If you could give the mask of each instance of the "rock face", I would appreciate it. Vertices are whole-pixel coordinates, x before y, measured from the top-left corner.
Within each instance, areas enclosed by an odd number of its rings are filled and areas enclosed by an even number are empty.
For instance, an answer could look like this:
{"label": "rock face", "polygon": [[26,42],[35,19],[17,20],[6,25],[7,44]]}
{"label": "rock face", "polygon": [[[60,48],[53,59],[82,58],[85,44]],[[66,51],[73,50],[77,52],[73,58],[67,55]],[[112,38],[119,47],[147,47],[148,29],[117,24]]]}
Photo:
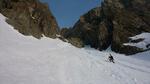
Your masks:
{"label": "rock face", "polygon": [[[148,0],[105,0],[103,4],[103,9],[105,17],[106,17],[112,22],[113,34],[112,38],[112,42],[111,46],[113,51],[121,53],[130,54],[134,54],[143,51],[143,50],[136,47],[126,46],[125,46],[122,44],[130,41],[129,37],[134,36],[143,32],[150,32],[150,27],[149,23],[150,19],[149,20],[150,16],[150,11],[149,6],[150,8],[150,2],[149,4]],[[147,15],[148,13],[149,15]]]}
{"label": "rock face", "polygon": [[80,48],[84,47],[84,43],[83,42],[78,36],[74,35],[75,36],[70,36],[70,35],[72,32],[72,28],[62,28],[60,32],[60,36],[61,35],[63,39],[67,39],[67,43],[68,42],[77,47]]}
{"label": "rock face", "polygon": [[59,32],[59,28],[55,19],[55,18],[50,11],[47,4],[41,3],[40,1],[36,0],[1,0],[0,3],[0,12],[8,18],[7,22],[12,25],[13,25],[15,29],[16,29],[21,33],[25,35],[31,35],[37,38],[41,38],[44,35],[48,37],[55,38],[57,33]]}
{"label": "rock face", "polygon": [[129,42],[130,39],[128,38],[134,36],[143,32],[150,32],[150,1],[148,0],[104,0],[104,1],[101,6],[102,7],[95,8],[90,11],[84,15],[80,17],[80,18],[78,21],[71,30],[67,32],[66,38],[70,38],[75,37],[79,39],[80,39],[80,43],[86,45],[92,45],[90,46],[100,50],[104,50],[111,46],[111,49],[116,52],[123,53],[128,55],[133,54],[144,51],[145,50],[136,47],[130,46],[126,46],[122,44],[125,43]]}

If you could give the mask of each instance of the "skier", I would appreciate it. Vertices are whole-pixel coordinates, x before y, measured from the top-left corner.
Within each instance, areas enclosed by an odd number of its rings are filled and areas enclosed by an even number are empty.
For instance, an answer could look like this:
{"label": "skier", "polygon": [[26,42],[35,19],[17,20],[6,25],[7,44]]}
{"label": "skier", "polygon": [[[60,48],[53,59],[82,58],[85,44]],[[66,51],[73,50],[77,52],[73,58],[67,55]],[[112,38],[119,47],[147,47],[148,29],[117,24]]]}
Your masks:
{"label": "skier", "polygon": [[109,58],[108,56],[109,61],[115,63],[114,60],[113,56],[110,54]]}

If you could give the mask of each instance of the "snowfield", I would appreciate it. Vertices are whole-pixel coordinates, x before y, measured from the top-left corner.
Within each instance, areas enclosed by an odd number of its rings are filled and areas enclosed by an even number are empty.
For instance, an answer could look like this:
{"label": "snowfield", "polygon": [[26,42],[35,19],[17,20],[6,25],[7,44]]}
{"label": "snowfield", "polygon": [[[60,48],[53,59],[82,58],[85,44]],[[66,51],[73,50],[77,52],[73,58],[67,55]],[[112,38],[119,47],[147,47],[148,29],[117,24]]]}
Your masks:
{"label": "snowfield", "polygon": [[[63,42],[58,39],[52,39],[44,37],[43,38],[39,40],[31,36],[24,36],[13,29],[13,27],[7,24],[5,21],[6,18],[2,15],[0,13],[0,84],[150,84],[150,51],[149,51],[142,53],[137,54],[133,56],[126,56],[112,52],[113,51],[105,51],[101,52],[87,47],[81,49],[73,47],[73,46],[67,43]],[[115,59],[115,64],[109,62],[108,63],[107,58],[110,52],[114,57]]]}

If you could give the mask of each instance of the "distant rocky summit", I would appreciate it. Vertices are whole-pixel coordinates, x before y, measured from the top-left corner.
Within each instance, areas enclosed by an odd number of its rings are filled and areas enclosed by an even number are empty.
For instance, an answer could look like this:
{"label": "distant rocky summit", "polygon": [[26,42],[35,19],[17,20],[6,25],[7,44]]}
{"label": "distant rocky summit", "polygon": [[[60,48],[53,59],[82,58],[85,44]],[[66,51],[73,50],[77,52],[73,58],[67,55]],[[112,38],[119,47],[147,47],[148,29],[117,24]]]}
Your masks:
{"label": "distant rocky summit", "polygon": [[[140,52],[145,51],[144,49],[134,46],[124,45],[124,43],[127,43],[131,41],[130,37],[140,34],[144,32],[150,32],[150,1],[148,0],[104,0],[104,2],[102,2],[101,7],[98,7],[91,10],[87,13],[80,17],[80,18],[73,28],[68,30],[66,29],[65,29],[62,31],[66,33],[64,34],[63,32],[64,37],[68,39],[72,44],[78,47],[82,47],[85,45],[89,45],[94,48],[101,50],[106,50],[110,45],[112,50],[119,53],[123,53],[128,55],[133,54]],[[139,42],[143,40],[138,40]],[[77,39],[72,39],[75,38]]]}
{"label": "distant rocky summit", "polygon": [[16,29],[21,33],[25,35],[31,35],[37,38],[41,38],[44,35],[48,37],[54,38],[57,36],[55,35],[59,33],[59,28],[55,19],[55,18],[50,11],[48,5],[40,2],[41,1],[35,0],[0,0],[0,12],[8,18],[7,21],[9,24],[13,25],[15,29]]}

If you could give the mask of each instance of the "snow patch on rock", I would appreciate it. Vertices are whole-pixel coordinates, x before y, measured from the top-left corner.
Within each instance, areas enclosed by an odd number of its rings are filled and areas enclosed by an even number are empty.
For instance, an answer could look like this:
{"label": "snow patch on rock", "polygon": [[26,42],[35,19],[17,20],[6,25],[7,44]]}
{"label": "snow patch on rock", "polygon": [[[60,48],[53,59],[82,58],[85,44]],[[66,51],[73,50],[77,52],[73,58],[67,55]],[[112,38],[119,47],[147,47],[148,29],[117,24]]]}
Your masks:
{"label": "snow patch on rock", "polygon": [[131,41],[140,39],[144,39],[142,41],[135,43],[131,42],[127,43],[124,43],[124,45],[129,46],[134,46],[139,48],[146,49],[150,48],[150,33],[141,33],[141,34],[131,37],[130,36]]}

